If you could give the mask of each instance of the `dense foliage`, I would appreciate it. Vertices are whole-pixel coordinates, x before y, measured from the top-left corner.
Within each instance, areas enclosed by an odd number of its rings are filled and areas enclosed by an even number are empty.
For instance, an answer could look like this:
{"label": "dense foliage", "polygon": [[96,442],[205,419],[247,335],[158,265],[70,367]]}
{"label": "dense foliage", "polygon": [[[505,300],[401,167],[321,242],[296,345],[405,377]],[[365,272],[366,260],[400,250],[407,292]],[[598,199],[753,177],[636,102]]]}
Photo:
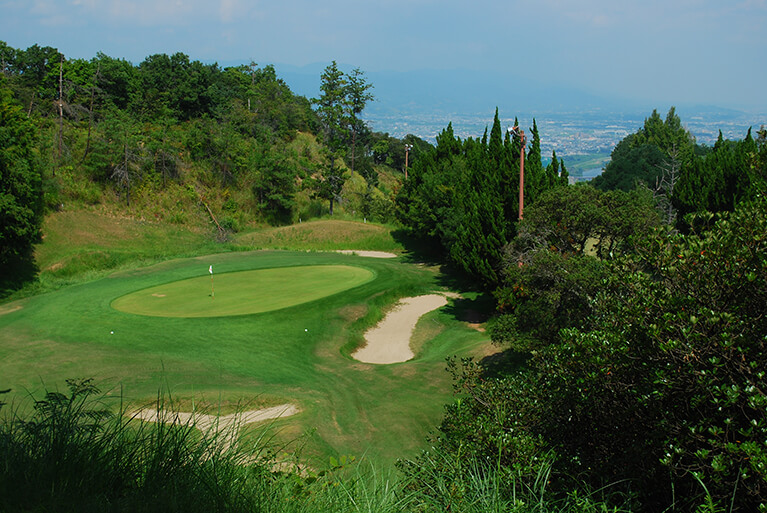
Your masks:
{"label": "dense foliage", "polygon": [[[502,260],[502,249],[515,235],[519,204],[519,163],[521,143],[518,133],[503,135],[497,110],[491,130],[480,139],[469,138],[463,141],[456,137],[450,124],[437,138],[437,145],[432,151],[422,156],[414,165],[397,198],[397,217],[415,237],[440,247],[457,267],[490,288],[498,283]],[[555,157],[551,166],[544,168],[541,163],[539,135],[534,121],[529,150],[525,158],[525,196],[531,203],[546,190],[567,183],[567,174]]]}
{"label": "dense foliage", "polygon": [[683,127],[680,119],[672,106],[664,122],[655,110],[637,132],[629,135],[617,144],[602,174],[592,181],[594,186],[603,190],[631,190],[640,185],[653,191],[666,222],[686,231],[690,229],[685,220],[687,214],[698,212],[731,212],[739,202],[764,192],[767,187],[767,133],[763,127],[754,140],[750,127],[743,141],[724,140],[721,133],[713,148],[698,145],[690,133]]}
{"label": "dense foliage", "polygon": [[[620,492],[621,501],[632,497],[638,510],[659,511],[674,503],[683,511],[707,501],[738,511],[756,511],[767,507],[767,428],[765,380],[767,326],[762,309],[767,302],[767,199],[744,204],[700,234],[674,235],[662,229],[646,237],[635,250],[601,266],[545,255],[532,260],[528,283],[534,294],[516,322],[527,322],[534,339],[550,341],[533,347],[528,371],[516,374],[506,365],[507,378],[489,379],[471,361],[454,369],[464,397],[448,408],[438,441],[440,450],[498,462],[499,468],[523,470],[533,479],[545,454],[553,450],[556,460],[553,480],[566,490],[586,486],[586,491],[608,484]],[[550,296],[567,292],[575,310],[567,317],[554,309]],[[548,321],[565,328],[556,333],[542,327]],[[524,349],[524,338],[516,338],[517,349]],[[577,295],[581,292],[593,297],[592,301]],[[543,280],[547,274],[558,279]]]}
{"label": "dense foliage", "polygon": [[15,280],[29,275],[33,244],[40,240],[43,209],[42,177],[38,159],[33,151],[36,137],[36,130],[23,114],[18,106],[13,105],[5,85],[5,79],[0,76],[0,270],[0,288],[12,284]]}
{"label": "dense foliage", "polygon": [[742,141],[734,141],[724,140],[720,131],[719,138],[709,153],[704,157],[694,159],[689,166],[682,167],[672,200],[681,217],[689,213],[702,211],[717,212],[731,212],[739,202],[767,192],[767,132],[763,127],[759,132],[756,141],[752,136],[750,128]]}
{"label": "dense foliage", "polygon": [[[393,221],[393,196],[404,172],[405,143],[384,134],[373,134],[361,117],[367,103],[373,99],[365,74],[357,68],[346,75],[333,63],[319,79],[322,95],[313,102],[292,92],[272,66],[243,65],[224,68],[194,60],[182,53],[150,55],[137,65],[99,53],[92,59],[68,59],[55,48],[34,45],[25,50],[15,49],[0,41],[0,56],[5,134],[20,142],[2,141],[16,149],[3,153],[4,187],[18,205],[3,207],[27,225],[3,223],[3,229],[18,231],[14,237],[26,240],[25,247],[5,233],[2,258],[6,261],[11,250],[28,263],[44,206],[49,210],[100,206],[128,211],[133,216],[180,224],[209,225],[221,239],[233,231],[262,223],[287,224],[327,213],[324,201],[355,216],[381,222]],[[428,143],[409,135],[419,149],[409,156],[415,161]],[[22,192],[11,172],[28,182],[30,190]],[[29,171],[21,172],[21,162],[29,162]]]}
{"label": "dense foliage", "polygon": [[660,185],[667,159],[675,159],[675,165],[687,165],[698,150],[693,136],[683,127],[681,120],[672,106],[664,121],[654,109],[651,116],[645,120],[643,125],[636,133],[630,134],[617,144],[612,152],[610,161],[606,166],[602,174],[593,180],[593,186],[603,190],[617,189],[627,191],[632,189],[640,183],[652,188]]}

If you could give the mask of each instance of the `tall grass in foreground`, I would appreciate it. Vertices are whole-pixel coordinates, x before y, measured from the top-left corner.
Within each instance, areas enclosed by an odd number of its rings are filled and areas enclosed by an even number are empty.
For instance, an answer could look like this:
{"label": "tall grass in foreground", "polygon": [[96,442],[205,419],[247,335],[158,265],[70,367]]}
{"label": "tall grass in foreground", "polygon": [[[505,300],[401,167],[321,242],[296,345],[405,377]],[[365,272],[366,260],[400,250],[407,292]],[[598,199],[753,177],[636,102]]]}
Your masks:
{"label": "tall grass in foreground", "polygon": [[515,493],[509,495],[509,475],[478,464],[463,465],[444,473],[445,461],[434,455],[421,460],[415,472],[382,471],[366,463],[338,464],[327,470],[279,470],[268,441],[264,436],[231,444],[235,432],[210,430],[203,432],[191,424],[142,423],[131,418],[122,407],[113,415],[90,380],[68,381],[69,393],[49,392],[34,404],[34,414],[24,419],[16,410],[5,410],[0,427],[0,512],[32,511],[37,512],[281,512],[290,513],[349,512],[390,513],[408,511],[423,513],[440,512],[582,512],[615,511],[589,499],[570,496],[555,501],[548,497],[545,473],[535,487],[511,486]]}

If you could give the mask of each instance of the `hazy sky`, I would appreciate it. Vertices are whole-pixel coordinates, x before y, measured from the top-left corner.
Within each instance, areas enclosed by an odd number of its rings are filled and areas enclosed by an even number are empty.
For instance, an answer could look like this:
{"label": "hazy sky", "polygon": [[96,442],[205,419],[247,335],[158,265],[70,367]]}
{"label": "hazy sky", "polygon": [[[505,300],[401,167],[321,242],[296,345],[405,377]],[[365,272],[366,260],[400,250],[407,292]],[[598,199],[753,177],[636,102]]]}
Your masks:
{"label": "hazy sky", "polygon": [[666,103],[698,102],[765,110],[767,77],[767,0],[377,0],[87,0],[0,0],[0,40],[21,49],[36,43],[56,47],[68,57],[92,58],[98,51],[138,63],[150,54],[182,52],[197,60],[225,62],[235,61],[301,65],[334,60],[369,71],[402,71],[420,69],[515,70],[543,81],[555,81],[594,92]]}

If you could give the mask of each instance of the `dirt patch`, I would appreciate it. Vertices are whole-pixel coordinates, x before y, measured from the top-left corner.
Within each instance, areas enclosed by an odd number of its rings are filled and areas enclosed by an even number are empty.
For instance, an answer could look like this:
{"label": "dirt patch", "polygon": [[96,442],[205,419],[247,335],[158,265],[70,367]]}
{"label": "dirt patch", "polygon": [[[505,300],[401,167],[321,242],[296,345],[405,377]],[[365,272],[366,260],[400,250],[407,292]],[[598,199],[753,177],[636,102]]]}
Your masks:
{"label": "dirt patch", "polygon": [[5,306],[0,306],[0,315],[4,315],[12,313],[22,309],[22,305],[3,305]]}
{"label": "dirt patch", "polygon": [[350,250],[338,250],[337,252],[343,254],[374,258],[395,258],[398,256],[396,254],[388,252],[376,251]]}
{"label": "dirt patch", "polygon": [[352,322],[357,320],[364,316],[368,312],[368,307],[365,305],[351,305],[343,308],[339,311],[339,315],[347,322]]}
{"label": "dirt patch", "polygon": [[155,297],[162,298],[167,296],[165,294],[153,293],[152,296]]}
{"label": "dirt patch", "polygon": [[402,299],[395,307],[378,325],[365,334],[366,346],[355,352],[352,357],[365,363],[386,364],[405,362],[413,358],[414,354],[410,347],[410,340],[416,325],[421,316],[447,304],[447,299],[444,295],[433,294]]}

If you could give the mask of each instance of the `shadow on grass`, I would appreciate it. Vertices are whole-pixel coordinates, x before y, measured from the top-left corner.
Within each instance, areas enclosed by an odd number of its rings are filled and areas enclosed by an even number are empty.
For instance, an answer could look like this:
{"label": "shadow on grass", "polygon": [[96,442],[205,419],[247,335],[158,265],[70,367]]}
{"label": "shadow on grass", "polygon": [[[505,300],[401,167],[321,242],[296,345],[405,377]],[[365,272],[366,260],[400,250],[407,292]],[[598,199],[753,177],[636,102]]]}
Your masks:
{"label": "shadow on grass", "polygon": [[3,270],[0,274],[0,300],[6,298],[26,285],[36,279],[39,269],[31,258],[28,260],[21,259],[8,261],[2,265]]}
{"label": "shadow on grass", "polygon": [[528,362],[531,358],[530,353],[521,353],[510,349],[506,349],[497,353],[484,357],[479,362],[484,369],[482,375],[484,378],[491,379],[503,378],[523,371],[528,368]]}
{"label": "shadow on grass", "polygon": [[[485,293],[478,293],[476,294],[470,294],[469,297],[463,297],[452,300],[447,306],[443,307],[442,311],[453,316],[456,320],[472,324],[482,324],[492,317],[495,311],[495,301],[491,294]],[[454,284],[443,284],[445,285],[455,285]]]}
{"label": "shadow on grass", "polygon": [[453,290],[472,291],[480,292],[482,288],[481,284],[476,279],[469,276],[462,270],[449,263],[443,247],[437,238],[416,238],[403,229],[398,229],[391,232],[393,239],[404,247],[407,252],[402,258],[403,262],[432,266],[438,266],[440,271],[438,284]]}
{"label": "shadow on grass", "polygon": [[404,262],[431,265],[440,265],[444,264],[445,257],[442,246],[437,239],[423,239],[415,237],[404,229],[396,229],[391,231],[391,235],[393,239],[404,247],[407,252],[403,257]]}

